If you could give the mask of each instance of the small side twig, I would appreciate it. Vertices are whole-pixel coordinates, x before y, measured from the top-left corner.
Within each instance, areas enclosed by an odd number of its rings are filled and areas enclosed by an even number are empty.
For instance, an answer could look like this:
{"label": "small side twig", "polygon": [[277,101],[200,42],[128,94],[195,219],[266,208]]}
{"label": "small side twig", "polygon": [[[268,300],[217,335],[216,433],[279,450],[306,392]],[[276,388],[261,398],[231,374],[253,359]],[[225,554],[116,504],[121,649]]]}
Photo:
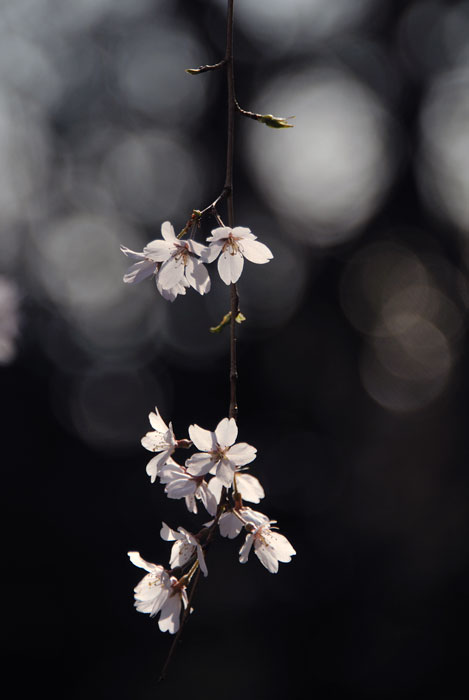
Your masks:
{"label": "small side twig", "polygon": [[186,72],[192,75],[195,75],[210,71],[219,69],[225,66],[226,62],[226,58],[223,58],[222,60],[214,64],[209,64],[195,68],[186,69]]}

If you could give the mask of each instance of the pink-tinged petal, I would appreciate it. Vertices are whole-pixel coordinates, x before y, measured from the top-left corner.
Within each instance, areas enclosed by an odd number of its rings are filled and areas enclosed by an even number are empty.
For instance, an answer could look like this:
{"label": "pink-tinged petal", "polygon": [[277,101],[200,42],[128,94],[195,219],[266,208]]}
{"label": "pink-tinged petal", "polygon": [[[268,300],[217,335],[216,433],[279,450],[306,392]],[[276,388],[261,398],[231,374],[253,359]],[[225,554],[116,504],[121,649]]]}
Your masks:
{"label": "pink-tinged petal", "polygon": [[162,466],[162,462],[164,462],[165,453],[156,455],[147,463],[146,467],[146,471],[147,475],[151,478],[151,483],[154,483],[157,476]]}
{"label": "pink-tinged petal", "polygon": [[200,256],[205,253],[208,249],[207,246],[206,246],[191,239],[190,239],[186,241],[187,247],[190,252],[191,253],[196,256]]}
{"label": "pink-tinged petal", "polygon": [[213,495],[217,502],[219,502],[223,485],[223,483],[215,476],[208,482],[208,488]]}
{"label": "pink-tinged petal", "polygon": [[211,236],[207,237],[206,241],[215,241],[223,239],[227,239],[232,230],[230,227],[219,227],[211,230]]}
{"label": "pink-tinged petal", "polygon": [[148,417],[150,423],[154,430],[164,433],[167,433],[168,427],[165,422],[162,418],[156,406],[155,411],[150,413]]}
{"label": "pink-tinged petal", "polygon": [[219,528],[221,536],[231,539],[235,538],[241,531],[243,527],[243,524],[239,518],[231,512],[222,514],[219,520]]}
{"label": "pink-tinged petal", "polygon": [[275,554],[279,561],[287,563],[291,561],[291,557],[297,553],[294,549],[291,544],[285,536],[277,532],[270,532],[270,535],[268,539],[268,544],[275,550]]}
{"label": "pink-tinged petal", "polygon": [[185,268],[183,256],[179,257],[173,256],[161,266],[158,277],[159,284],[165,289],[170,289],[179,284],[184,275]]}
{"label": "pink-tinged petal", "polygon": [[214,495],[205,482],[204,480],[198,488],[196,493],[197,497],[201,500],[205,508],[209,514],[214,516],[216,514],[218,503],[218,499],[216,499]]}
{"label": "pink-tinged petal", "polygon": [[255,240],[257,237],[253,234],[252,233],[250,229],[246,227],[245,227],[238,226],[233,228],[232,232],[233,236],[237,239],[246,239]]}
{"label": "pink-tinged petal", "polygon": [[207,453],[196,453],[190,457],[185,463],[188,472],[194,476],[202,476],[210,472],[214,464],[213,460],[210,457]]}
{"label": "pink-tinged petal", "polygon": [[267,516],[259,511],[255,511],[249,507],[246,506],[241,509],[240,512],[245,521],[252,524],[257,528],[263,525],[268,524],[271,522]]}
{"label": "pink-tinged petal", "polygon": [[230,253],[230,248],[222,252],[218,260],[218,271],[223,282],[228,285],[237,282],[242,272],[244,261],[242,254],[240,252],[233,254]]}
{"label": "pink-tinged petal", "polygon": [[259,503],[261,499],[265,497],[264,489],[257,478],[249,474],[240,473],[236,473],[235,481],[237,490],[241,495],[242,499],[254,503]]}
{"label": "pink-tinged petal", "polygon": [[178,294],[185,295],[186,293],[186,288],[190,286],[185,277],[182,277],[179,283],[170,289],[166,289],[162,287],[159,281],[159,275],[157,275],[155,279],[157,288],[162,297],[167,300],[173,302],[176,298]]}
{"label": "pink-tinged petal", "polygon": [[141,557],[139,552],[131,551],[127,553],[129,557],[131,562],[136,566],[150,572],[154,571],[161,567],[152,563],[147,562]]}
{"label": "pink-tinged petal", "polygon": [[238,443],[229,448],[226,453],[226,456],[231,462],[237,466],[243,466],[251,462],[256,458],[257,450],[256,448],[246,443]]}
{"label": "pink-tinged petal", "polygon": [[168,448],[163,436],[160,432],[151,431],[141,438],[141,443],[144,448],[151,452],[160,452],[164,449]]}
{"label": "pink-tinged petal", "polygon": [[216,473],[217,478],[222,482],[225,487],[230,488],[232,484],[234,475],[234,468],[231,462],[227,458],[219,461],[217,468]]}
{"label": "pink-tinged petal", "polygon": [[264,244],[253,240],[244,239],[238,243],[243,255],[243,256],[251,262],[259,264],[263,264],[266,263],[273,258],[273,255],[269,248]]}
{"label": "pink-tinged petal", "polygon": [[173,480],[166,485],[165,490],[169,498],[174,499],[179,499],[184,497],[195,493],[197,487],[197,483],[192,479],[184,478]]}
{"label": "pink-tinged petal", "polygon": [[189,479],[190,477],[186,472],[185,468],[184,468],[172,461],[172,463],[166,462],[161,468],[158,473],[158,475],[162,484],[166,484],[173,480],[181,478]]}
{"label": "pink-tinged petal", "polygon": [[186,278],[190,284],[198,293],[202,295],[210,291],[211,283],[209,275],[204,264],[191,258],[186,266],[185,272]]}
{"label": "pink-tinged petal", "polygon": [[167,260],[171,255],[173,249],[173,245],[166,241],[159,240],[155,240],[151,242],[144,248],[143,252],[146,258],[151,260],[155,262],[163,262]]}
{"label": "pink-tinged petal", "polygon": [[185,496],[185,503],[188,511],[194,514],[197,514],[198,510],[195,496],[193,494]]}
{"label": "pink-tinged petal", "polygon": [[169,242],[177,242],[177,238],[175,234],[174,228],[169,221],[162,222],[161,229],[162,237]]}
{"label": "pink-tinged petal", "polygon": [[223,248],[225,242],[225,240],[213,241],[207,249],[201,253],[201,261],[205,263],[210,263],[214,261],[219,255]]}
{"label": "pink-tinged petal", "polygon": [[189,426],[188,432],[191,440],[197,449],[203,452],[210,452],[216,449],[217,444],[214,432],[202,428],[195,424]]}
{"label": "pink-tinged petal", "polygon": [[143,252],[139,252],[133,251],[125,246],[121,244],[120,247],[120,251],[127,257],[135,261],[140,261],[145,259]]}
{"label": "pink-tinged petal", "polygon": [[162,608],[158,624],[159,628],[162,632],[169,632],[170,634],[174,634],[178,631],[180,622],[181,600],[180,593],[176,591],[171,595],[168,598]]}
{"label": "pink-tinged petal", "polygon": [[267,568],[269,572],[274,573],[278,572],[279,565],[278,560],[271,548],[266,546],[260,541],[256,540],[254,545],[255,549],[255,553],[263,565]]}
{"label": "pink-tinged petal", "polygon": [[235,442],[238,434],[238,430],[236,422],[234,418],[225,418],[220,421],[215,430],[215,433],[218,444],[223,448],[227,447],[231,447]]}
{"label": "pink-tinged petal", "polygon": [[177,566],[184,566],[189,560],[192,556],[195,550],[195,545],[191,544],[184,539],[180,539],[174,543],[171,552],[170,561],[170,565],[173,569]]}
{"label": "pink-tinged petal", "polygon": [[157,269],[157,264],[151,261],[143,260],[133,264],[126,272],[123,277],[124,283],[131,284],[137,284],[155,273]]}
{"label": "pink-tinged petal", "polygon": [[155,617],[158,613],[164,606],[171,592],[166,588],[160,588],[157,593],[153,601],[152,608],[150,613],[151,617]]}
{"label": "pink-tinged petal", "polygon": [[251,550],[254,540],[252,533],[248,533],[246,537],[245,541],[239,552],[239,559],[240,563],[246,563],[248,560],[249,554]]}
{"label": "pink-tinged petal", "polygon": [[162,522],[162,527],[160,531],[160,535],[163,540],[168,541],[172,541],[180,539],[180,534],[176,531],[169,527],[166,523]]}

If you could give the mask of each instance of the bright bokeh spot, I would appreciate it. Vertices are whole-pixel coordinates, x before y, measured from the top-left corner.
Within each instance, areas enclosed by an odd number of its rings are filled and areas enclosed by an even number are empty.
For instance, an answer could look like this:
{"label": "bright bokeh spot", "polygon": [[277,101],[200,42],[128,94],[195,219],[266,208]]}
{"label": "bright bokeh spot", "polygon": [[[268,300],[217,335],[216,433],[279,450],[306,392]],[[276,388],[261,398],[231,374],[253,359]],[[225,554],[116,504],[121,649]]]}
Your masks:
{"label": "bright bokeh spot", "polygon": [[245,125],[249,166],[254,172],[258,186],[262,190],[279,217],[288,223],[289,233],[314,246],[328,246],[341,243],[353,237],[377,209],[391,182],[395,160],[390,148],[391,126],[388,114],[373,93],[348,73],[330,68],[317,68],[294,74],[285,74],[269,84],[258,100],[258,110],[284,116],[299,115],[294,121],[294,128],[279,132],[259,125]]}

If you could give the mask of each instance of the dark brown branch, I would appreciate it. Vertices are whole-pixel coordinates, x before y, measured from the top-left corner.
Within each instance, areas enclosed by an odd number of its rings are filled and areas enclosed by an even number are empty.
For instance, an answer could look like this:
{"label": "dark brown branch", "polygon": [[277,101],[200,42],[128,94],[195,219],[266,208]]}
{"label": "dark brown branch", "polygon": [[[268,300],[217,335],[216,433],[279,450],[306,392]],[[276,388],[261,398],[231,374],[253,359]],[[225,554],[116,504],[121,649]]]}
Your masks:
{"label": "dark brown branch", "polygon": [[192,69],[186,69],[186,72],[192,75],[196,75],[202,73],[218,69],[223,67],[226,63],[226,58],[225,58],[215,64],[209,64]]}
{"label": "dark brown branch", "polygon": [[173,640],[165,662],[157,682],[161,682],[165,678],[167,669],[171,661],[188,617],[191,611],[191,604],[200,576],[200,568],[197,569],[188,600],[188,604],[184,612],[181,620],[179,629]]}

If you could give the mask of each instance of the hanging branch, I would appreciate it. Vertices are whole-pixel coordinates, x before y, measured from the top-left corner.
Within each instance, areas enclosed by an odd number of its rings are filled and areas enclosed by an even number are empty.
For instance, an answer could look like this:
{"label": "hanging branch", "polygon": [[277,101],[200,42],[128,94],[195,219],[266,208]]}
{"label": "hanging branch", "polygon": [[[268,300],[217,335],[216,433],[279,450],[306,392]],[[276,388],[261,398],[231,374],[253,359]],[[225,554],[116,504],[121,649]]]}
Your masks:
{"label": "hanging branch", "polygon": [[[251,546],[261,562],[271,573],[277,573],[279,561],[289,562],[296,551],[284,536],[272,531],[274,521],[244,505],[243,500],[258,504],[265,494],[258,479],[244,471],[256,457],[257,449],[245,442],[236,442],[238,431],[236,324],[246,320],[240,311],[237,284],[246,259],[257,264],[267,263],[273,256],[270,250],[247,227],[235,226],[233,190],[235,115],[239,113],[277,128],[289,126],[284,120],[240,109],[235,93],[233,45],[233,24],[234,0],[227,0],[226,50],[224,58],[215,64],[187,70],[192,75],[226,68],[227,90],[227,133],[225,182],[220,194],[202,210],[194,209],[177,237],[170,221],[161,225],[162,239],[151,241],[140,253],[121,246],[121,251],[134,262],[124,276],[124,282],[135,283],[149,277],[154,278],[158,290],[165,299],[173,301],[191,286],[202,295],[209,292],[212,283],[205,265],[218,260],[218,269],[221,279],[230,288],[230,310],[210,332],[219,333],[226,325],[230,326],[229,396],[228,417],[221,420],[213,432],[194,424],[189,426],[189,438],[176,439],[171,423],[167,426],[156,408],[149,416],[152,429],[141,440],[143,447],[155,454],[145,468],[153,483],[159,477],[169,498],[184,498],[189,511],[197,514],[197,501],[201,501],[213,520],[194,534],[180,527],[175,531],[163,522],[160,534],[163,540],[173,542],[169,569],[146,561],[136,551],[128,552],[131,562],[148,572],[134,589],[136,610],[159,616],[159,628],[175,635],[158,680],[164,679],[192,609],[191,605],[202,573],[208,575],[205,557],[212,541],[218,532],[225,537],[236,537],[244,528],[247,537],[239,552],[239,562],[246,563]],[[219,225],[206,240],[210,245],[206,246],[193,240],[206,214],[211,214]],[[172,457],[176,449],[199,449],[180,466]],[[225,199],[228,226],[221,219],[217,207]]]}

